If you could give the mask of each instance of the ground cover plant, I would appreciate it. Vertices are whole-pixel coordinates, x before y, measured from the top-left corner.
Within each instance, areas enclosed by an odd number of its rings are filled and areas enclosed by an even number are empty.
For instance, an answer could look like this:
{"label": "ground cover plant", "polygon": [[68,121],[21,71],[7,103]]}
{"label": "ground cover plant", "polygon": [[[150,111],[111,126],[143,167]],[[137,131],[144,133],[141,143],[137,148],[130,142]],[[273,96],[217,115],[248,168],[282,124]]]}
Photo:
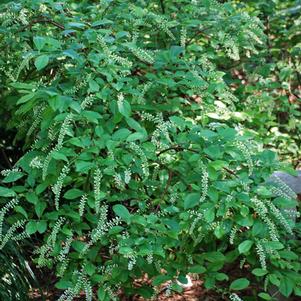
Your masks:
{"label": "ground cover plant", "polygon": [[[287,297],[301,295],[299,221],[290,209],[297,207],[296,194],[282,181],[273,186],[266,183],[273,171],[283,169],[294,174],[292,168],[280,163],[273,151],[263,148],[257,135],[248,123],[240,124],[241,97],[252,90],[235,95],[227,64],[240,63],[242,59],[258,60],[258,54],[265,51],[267,38],[264,25],[252,11],[229,2],[222,3],[213,0],[197,1],[59,1],[25,0],[4,3],[0,12],[1,81],[1,128],[10,134],[0,143],[16,145],[21,156],[3,170],[0,191],[0,249],[7,251],[11,242],[35,242],[29,259],[38,267],[56,272],[56,289],[62,290],[60,300],[72,300],[84,292],[86,300],[118,300],[121,293],[129,297],[138,294],[148,299],[155,298],[160,284],[167,282],[169,293],[180,292],[188,274],[197,275],[203,279],[205,288],[216,290],[224,300],[273,300],[280,294]],[[133,283],[146,274],[151,282],[138,287]]]}

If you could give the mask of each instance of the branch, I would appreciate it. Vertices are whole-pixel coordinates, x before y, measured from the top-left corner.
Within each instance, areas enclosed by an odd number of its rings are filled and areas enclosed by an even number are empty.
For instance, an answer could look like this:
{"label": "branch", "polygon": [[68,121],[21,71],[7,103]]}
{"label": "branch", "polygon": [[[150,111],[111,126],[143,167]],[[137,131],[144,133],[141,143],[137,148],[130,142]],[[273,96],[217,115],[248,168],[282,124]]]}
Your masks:
{"label": "branch", "polygon": [[48,23],[53,25],[58,28],[62,30],[66,30],[65,29],[64,25],[61,24],[57,22],[47,18],[42,18],[40,19],[35,19],[30,22],[26,27],[30,27],[35,24],[40,23]]}

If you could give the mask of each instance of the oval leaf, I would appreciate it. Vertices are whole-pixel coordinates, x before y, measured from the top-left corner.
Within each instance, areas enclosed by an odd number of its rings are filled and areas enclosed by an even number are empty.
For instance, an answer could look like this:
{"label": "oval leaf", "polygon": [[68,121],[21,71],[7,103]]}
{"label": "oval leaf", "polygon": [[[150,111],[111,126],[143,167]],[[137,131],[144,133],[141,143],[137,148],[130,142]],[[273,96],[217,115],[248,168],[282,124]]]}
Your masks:
{"label": "oval leaf", "polygon": [[230,288],[232,290],[242,290],[248,287],[250,283],[248,279],[244,278],[240,278],[236,280],[231,283]]}

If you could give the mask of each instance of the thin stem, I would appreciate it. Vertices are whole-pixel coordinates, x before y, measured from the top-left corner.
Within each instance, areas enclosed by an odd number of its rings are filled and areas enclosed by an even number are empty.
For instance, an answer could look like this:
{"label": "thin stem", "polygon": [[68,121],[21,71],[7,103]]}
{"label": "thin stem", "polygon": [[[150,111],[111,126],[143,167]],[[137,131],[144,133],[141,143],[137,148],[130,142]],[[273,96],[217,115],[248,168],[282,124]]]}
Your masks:
{"label": "thin stem", "polygon": [[162,12],[162,14],[165,14],[165,9],[164,0],[160,0],[160,4]]}

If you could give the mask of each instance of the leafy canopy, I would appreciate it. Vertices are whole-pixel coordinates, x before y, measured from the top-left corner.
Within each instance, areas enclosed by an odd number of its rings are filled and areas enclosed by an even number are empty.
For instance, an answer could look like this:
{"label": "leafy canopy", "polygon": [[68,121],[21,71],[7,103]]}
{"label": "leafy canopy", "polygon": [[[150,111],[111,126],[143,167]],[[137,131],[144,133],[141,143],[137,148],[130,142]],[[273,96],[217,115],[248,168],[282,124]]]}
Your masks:
{"label": "leafy canopy", "polygon": [[[122,1],[22,1],[9,2],[1,7],[0,45],[2,49],[2,101],[11,118],[7,127],[18,128],[17,140],[22,140],[25,153],[11,170],[5,171],[0,194],[3,205],[0,216],[8,220],[12,227],[2,237],[2,249],[9,240],[18,240],[27,236],[38,237],[34,260],[38,266],[54,269],[58,277],[57,288],[65,290],[59,300],[71,300],[83,290],[90,301],[96,287],[98,300],[115,300],[119,287],[129,296],[137,293],[149,299],[156,292],[153,288],[170,279],[170,290],[179,291],[187,273],[202,274],[206,288],[222,289],[234,300],[240,300],[236,293],[265,278],[265,286],[277,285],[283,295],[300,294],[300,284],[297,242],[286,238],[293,233],[294,223],[280,209],[295,207],[291,191],[263,185],[271,172],[280,166],[274,152],[263,150],[251,140],[252,133],[235,127],[235,111],[237,99],[224,79],[225,73],[217,67],[220,60],[237,61],[246,53],[249,57],[261,47],[265,38],[261,21],[228,4],[215,1],[137,1],[133,3]],[[225,274],[224,269],[240,261],[247,262],[253,272],[242,278]],[[135,287],[133,281],[147,273],[152,281],[149,286]]]}

